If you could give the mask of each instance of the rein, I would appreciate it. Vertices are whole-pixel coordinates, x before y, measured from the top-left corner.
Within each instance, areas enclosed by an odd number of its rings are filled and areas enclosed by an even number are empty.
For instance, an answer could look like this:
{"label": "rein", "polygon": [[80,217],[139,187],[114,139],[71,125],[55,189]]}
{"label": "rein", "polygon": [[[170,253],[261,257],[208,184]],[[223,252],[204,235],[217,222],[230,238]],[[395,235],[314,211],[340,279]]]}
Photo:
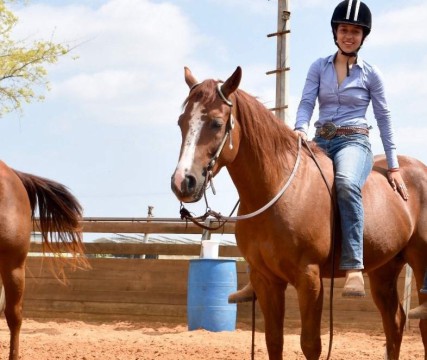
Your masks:
{"label": "rein", "polygon": [[[247,214],[236,216],[224,216],[210,209],[209,207],[204,215],[197,217],[193,217],[187,209],[186,209],[181,202],[180,214],[182,220],[189,220],[206,230],[216,230],[224,225],[228,221],[232,221],[245,220],[257,216],[265,211],[275,204],[287,190],[295,176],[300,164],[301,158],[302,139],[299,135],[297,144],[298,146],[297,157],[292,171],[288,179],[281,189],[267,204],[255,211]],[[220,224],[214,227],[207,226],[203,223],[209,216],[213,216]],[[211,180],[206,176],[204,193],[206,198],[206,190],[207,182]],[[227,132],[222,142],[225,143],[224,139],[228,136]],[[210,163],[211,164],[214,159],[212,159]],[[237,203],[233,211],[237,207]]]}
{"label": "rein", "polygon": [[334,198],[332,189],[329,185],[322,169],[306,140],[303,140],[304,144],[307,148],[313,160],[318,168],[321,175],[327,188],[332,201],[333,211],[332,225],[331,244],[331,252],[332,256],[331,263],[331,272],[330,295],[329,302],[330,316],[329,323],[330,327],[329,332],[330,336],[329,340],[328,349],[327,360],[330,359],[332,351],[333,335],[333,297],[334,293],[335,255],[335,228],[336,230],[335,221],[335,211],[336,213]]}

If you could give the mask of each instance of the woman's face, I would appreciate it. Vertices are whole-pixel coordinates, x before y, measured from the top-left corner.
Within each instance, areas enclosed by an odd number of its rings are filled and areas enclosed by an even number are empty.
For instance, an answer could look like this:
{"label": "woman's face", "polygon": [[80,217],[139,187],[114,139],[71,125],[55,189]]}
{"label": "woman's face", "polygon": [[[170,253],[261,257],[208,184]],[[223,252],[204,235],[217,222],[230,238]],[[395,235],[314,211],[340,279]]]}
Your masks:
{"label": "woman's face", "polygon": [[339,24],[337,28],[337,32],[336,34],[337,38],[337,42],[339,46],[343,51],[348,53],[355,52],[359,49],[362,43],[363,37],[363,28],[360,26],[348,24]]}

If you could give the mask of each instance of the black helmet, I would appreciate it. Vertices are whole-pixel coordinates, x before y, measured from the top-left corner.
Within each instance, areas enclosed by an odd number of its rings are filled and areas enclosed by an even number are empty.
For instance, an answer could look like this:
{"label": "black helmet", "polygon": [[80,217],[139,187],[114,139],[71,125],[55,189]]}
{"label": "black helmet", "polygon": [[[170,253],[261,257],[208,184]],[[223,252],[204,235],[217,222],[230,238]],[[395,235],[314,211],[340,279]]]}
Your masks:
{"label": "black helmet", "polygon": [[367,5],[359,0],[345,0],[338,4],[333,13],[331,21],[331,25],[335,36],[335,32],[338,25],[343,23],[348,24],[361,26],[363,28],[364,36],[365,37],[370,33],[372,24],[372,17],[371,12]]}

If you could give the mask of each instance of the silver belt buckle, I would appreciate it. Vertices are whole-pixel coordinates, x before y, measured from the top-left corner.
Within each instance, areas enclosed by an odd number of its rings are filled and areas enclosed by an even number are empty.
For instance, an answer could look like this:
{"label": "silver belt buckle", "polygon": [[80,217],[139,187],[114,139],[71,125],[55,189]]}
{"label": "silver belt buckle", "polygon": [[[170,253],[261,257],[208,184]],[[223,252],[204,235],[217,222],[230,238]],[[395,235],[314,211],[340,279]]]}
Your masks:
{"label": "silver belt buckle", "polygon": [[336,125],[334,123],[330,122],[326,122],[320,129],[319,134],[322,138],[329,140],[333,138],[335,136],[337,129]]}

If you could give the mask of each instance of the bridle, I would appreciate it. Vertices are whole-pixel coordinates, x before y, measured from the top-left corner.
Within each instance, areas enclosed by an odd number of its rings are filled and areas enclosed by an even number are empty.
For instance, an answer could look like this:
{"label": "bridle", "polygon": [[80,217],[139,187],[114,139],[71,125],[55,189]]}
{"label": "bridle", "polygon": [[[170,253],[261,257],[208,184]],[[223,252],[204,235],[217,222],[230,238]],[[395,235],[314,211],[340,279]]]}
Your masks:
{"label": "bridle", "polygon": [[[216,230],[224,226],[226,222],[230,221],[245,220],[256,216],[264,212],[278,201],[290,185],[297,171],[300,164],[301,156],[302,141],[300,136],[298,136],[298,148],[297,157],[292,171],[288,179],[279,192],[267,204],[255,211],[247,214],[236,216],[231,216],[234,211],[237,207],[239,200],[236,204],[230,216],[224,216],[217,212],[211,210],[207,203],[206,192],[209,182],[214,193],[216,193],[213,184],[213,174],[212,170],[226,143],[228,137],[230,137],[230,149],[233,148],[231,132],[234,127],[234,118],[231,111],[224,136],[217,150],[209,162],[206,168],[206,173],[204,187],[204,196],[206,204],[206,213],[198,217],[193,217],[189,211],[185,208],[181,201],[180,211],[181,219],[189,220],[205,230]],[[232,107],[233,103],[228,99],[226,98],[221,89],[221,83],[217,83],[217,91],[222,100],[229,106]],[[219,225],[215,226],[208,226],[204,224],[206,220],[209,216],[213,217],[218,221]],[[193,86],[190,91],[195,87]]]}

